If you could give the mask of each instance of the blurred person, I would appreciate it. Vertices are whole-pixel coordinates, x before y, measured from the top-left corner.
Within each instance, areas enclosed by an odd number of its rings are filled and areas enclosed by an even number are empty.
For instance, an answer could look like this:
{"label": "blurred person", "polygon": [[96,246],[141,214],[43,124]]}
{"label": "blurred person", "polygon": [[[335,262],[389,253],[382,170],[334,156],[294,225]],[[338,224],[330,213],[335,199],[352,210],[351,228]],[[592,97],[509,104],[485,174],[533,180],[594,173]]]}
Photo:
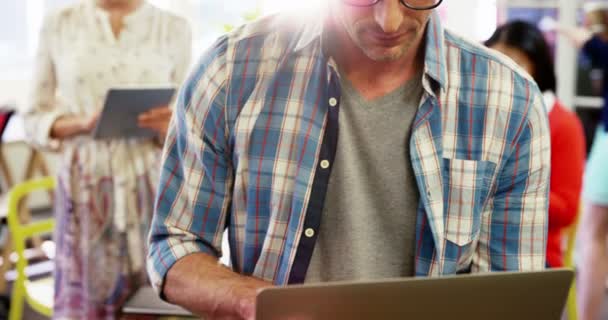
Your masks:
{"label": "blurred person", "polygon": [[36,63],[31,104],[25,115],[26,127],[31,143],[38,147],[62,152],[62,158],[58,167],[55,205],[56,229],[54,236],[56,251],[54,275],[55,282],[54,319],[113,319],[130,293],[146,280],[144,265],[147,235],[153,210],[154,187],[157,183],[160,144],[164,139],[172,112],[169,106],[162,106],[140,115],[139,126],[156,130],[159,139],[122,139],[99,141],[93,140],[90,134],[96,123],[107,92],[111,87],[167,84],[180,85],[189,65],[191,52],[191,37],[189,25],[184,19],[157,8],[143,0],[84,0],[49,15],[43,23]]}
{"label": "blurred person", "polygon": [[[442,2],[434,0],[330,0],[310,17],[279,14],[249,24],[221,37],[203,56],[182,90],[165,146],[151,235],[147,267],[154,287],[163,298],[210,319],[254,319],[256,290],[267,286],[345,280],[365,280],[392,277],[437,276],[471,272],[543,270],[545,265],[550,156],[549,128],[541,94],[536,84],[509,59],[443,29],[434,9]],[[231,269],[219,264],[223,231],[228,230]]]}
{"label": "blurred person", "polygon": [[579,209],[580,194],[582,185],[585,157],[585,139],[582,125],[577,115],[564,107],[556,98],[556,79],[553,59],[548,45],[541,31],[533,25],[522,21],[512,21],[497,28],[493,35],[485,42],[487,46],[504,54],[512,59],[533,77],[543,94],[546,109],[548,113],[551,136],[551,175],[549,205],[549,225],[547,243],[547,263],[549,267],[555,268],[563,266],[562,233],[575,222]]}
{"label": "blurred person", "polygon": [[578,264],[577,290],[579,317],[583,320],[592,320],[599,319],[602,304],[605,299],[605,294],[607,285],[606,278],[608,271],[608,248],[606,243],[608,234],[608,135],[602,128],[597,130],[586,168],[582,195],[583,199],[583,213],[578,232],[578,238],[580,250],[580,260]]}
{"label": "blurred person", "polygon": [[602,94],[604,99],[604,106],[602,112],[602,123],[601,128],[604,132],[608,131],[608,34],[608,1],[590,1],[585,3],[584,8],[586,13],[585,26],[573,28],[565,27],[557,25],[556,30],[567,38],[591,60],[593,65],[602,68],[603,74]]}
{"label": "blurred person", "polygon": [[586,15],[585,26],[576,28],[570,28],[558,26],[557,30],[564,35],[590,59],[594,65],[602,68],[604,76],[602,88],[604,101],[602,112],[602,120],[597,129],[587,164],[584,180],[583,189],[584,210],[579,229],[579,240],[581,252],[577,285],[578,289],[578,305],[579,315],[582,320],[594,320],[600,317],[601,306],[605,296],[606,284],[606,276],[608,272],[608,255],[606,241],[608,233],[608,160],[608,1],[590,1],[585,3],[584,7]]}

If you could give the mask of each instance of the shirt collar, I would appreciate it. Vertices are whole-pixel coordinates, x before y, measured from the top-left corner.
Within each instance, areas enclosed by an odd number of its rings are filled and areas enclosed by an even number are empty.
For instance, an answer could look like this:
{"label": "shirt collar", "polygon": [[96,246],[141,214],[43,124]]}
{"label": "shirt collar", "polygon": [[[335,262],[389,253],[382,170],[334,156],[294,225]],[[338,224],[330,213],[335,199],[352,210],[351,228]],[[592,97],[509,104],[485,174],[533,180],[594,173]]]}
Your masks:
{"label": "shirt collar", "polygon": [[547,113],[551,112],[556,102],[556,98],[555,94],[551,91],[546,91],[544,92],[543,93],[543,98]]}
{"label": "shirt collar", "polygon": [[[424,74],[439,84],[440,87],[444,89],[447,81],[447,74],[446,57],[444,39],[444,31],[438,14],[435,10],[431,15],[425,33],[425,53]],[[322,39],[325,15],[318,18],[309,19],[304,25],[294,47],[294,52],[299,51],[316,42],[321,43]]]}
{"label": "shirt collar", "polygon": [[[125,25],[129,25],[134,23],[138,20],[145,18],[150,11],[152,5],[146,1],[142,1],[142,3],[134,10],[128,14],[124,16],[123,21]],[[96,16],[101,17],[104,19],[109,19],[109,13],[105,10],[101,8],[96,5],[95,1],[88,1],[89,4],[94,12]]]}

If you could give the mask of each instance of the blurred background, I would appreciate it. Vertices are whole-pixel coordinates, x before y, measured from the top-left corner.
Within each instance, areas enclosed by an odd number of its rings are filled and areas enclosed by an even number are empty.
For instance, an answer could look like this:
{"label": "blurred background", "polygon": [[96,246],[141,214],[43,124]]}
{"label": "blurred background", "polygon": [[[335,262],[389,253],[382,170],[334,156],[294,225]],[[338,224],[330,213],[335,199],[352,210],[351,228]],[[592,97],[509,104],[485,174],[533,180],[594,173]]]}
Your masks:
{"label": "blurred background", "polygon": [[[53,10],[74,2],[74,0],[2,0],[0,4],[0,105],[18,108],[26,102],[27,85],[39,36],[39,31],[44,15]],[[445,25],[449,28],[477,41],[486,40],[493,32],[497,25],[516,19],[522,19],[537,24],[545,17],[551,17],[557,20],[560,24],[573,26],[582,21],[584,15],[582,9],[583,1],[565,0],[464,0],[452,1],[446,0],[439,9]],[[275,12],[315,6],[319,0],[296,1],[266,0],[151,0],[155,5],[175,12],[189,19],[194,32],[193,57],[195,57],[216,38],[226,30],[226,26],[234,26],[242,23],[250,16],[270,14]],[[597,120],[594,110],[601,106],[600,93],[602,72],[595,68],[568,43],[561,44],[558,36],[553,31],[545,33],[553,47],[556,61],[558,80],[558,95],[564,105],[576,108],[585,123],[590,123],[589,127],[594,127],[592,122]]]}

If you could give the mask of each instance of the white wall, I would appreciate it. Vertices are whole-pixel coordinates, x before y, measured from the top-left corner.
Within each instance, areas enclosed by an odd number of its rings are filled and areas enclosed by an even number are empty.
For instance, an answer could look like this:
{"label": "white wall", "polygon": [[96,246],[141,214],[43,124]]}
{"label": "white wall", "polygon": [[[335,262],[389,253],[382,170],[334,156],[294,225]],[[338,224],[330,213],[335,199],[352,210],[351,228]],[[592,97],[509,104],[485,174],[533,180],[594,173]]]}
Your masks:
{"label": "white wall", "polygon": [[25,79],[16,79],[12,80],[0,78],[0,104],[8,103],[12,105],[24,106],[26,104],[28,87],[28,81]]}
{"label": "white wall", "polygon": [[444,0],[441,10],[443,18],[443,23],[445,27],[460,34],[465,37],[477,41],[483,41],[489,38],[496,28],[497,18],[496,0]]}

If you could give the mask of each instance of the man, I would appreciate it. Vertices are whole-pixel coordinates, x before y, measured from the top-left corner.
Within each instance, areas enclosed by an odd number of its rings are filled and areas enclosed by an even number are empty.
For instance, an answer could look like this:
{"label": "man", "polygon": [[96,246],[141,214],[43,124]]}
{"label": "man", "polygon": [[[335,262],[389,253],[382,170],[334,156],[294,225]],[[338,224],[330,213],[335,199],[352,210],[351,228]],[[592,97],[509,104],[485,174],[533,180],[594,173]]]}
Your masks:
{"label": "man", "polygon": [[[203,58],[181,95],[166,147],[154,221],[150,239],[149,271],[155,288],[169,301],[211,318],[253,319],[256,290],[267,286],[322,281],[404,276],[437,276],[457,273],[502,270],[537,270],[545,267],[547,197],[550,155],[548,128],[541,95],[535,84],[506,59],[444,31],[432,10],[442,2],[433,0],[329,0],[326,16],[300,23],[287,15],[267,18],[221,38]],[[232,270],[218,264],[223,230],[228,229]]]}

